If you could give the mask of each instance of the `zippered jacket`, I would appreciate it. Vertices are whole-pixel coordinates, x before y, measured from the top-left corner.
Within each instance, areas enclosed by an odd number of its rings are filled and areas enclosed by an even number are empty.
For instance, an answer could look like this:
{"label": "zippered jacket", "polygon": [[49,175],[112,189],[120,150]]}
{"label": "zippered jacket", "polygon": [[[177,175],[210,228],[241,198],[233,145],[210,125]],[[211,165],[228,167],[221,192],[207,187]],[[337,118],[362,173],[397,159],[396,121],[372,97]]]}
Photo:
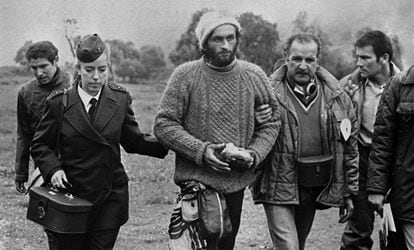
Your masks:
{"label": "zippered jacket", "polygon": [[412,131],[414,128],[414,69],[412,65],[410,69],[398,74],[392,78],[385,93],[382,96],[376,117],[376,121],[374,127],[374,134],[368,174],[367,190],[369,194],[386,194],[391,187],[391,191],[389,198],[394,216],[400,220],[414,222],[414,215],[413,211],[414,205],[414,132]]}
{"label": "zippered jacket", "polygon": [[[359,68],[358,67],[355,71],[348,75],[344,77],[340,80],[340,84],[343,88],[346,86],[352,85],[353,84],[357,85],[357,89],[355,93],[351,96],[350,96],[356,110],[356,115],[357,113],[359,127],[360,127],[361,121],[361,114],[360,116],[362,110],[363,100],[365,93],[366,84],[367,84],[366,78],[361,77]],[[401,72],[395,64],[392,63],[390,64],[391,76],[393,76]]]}
{"label": "zippered jacket", "polygon": [[[345,197],[358,194],[358,170],[359,156],[357,146],[357,118],[351,101],[347,94],[342,90],[337,79],[324,68],[319,67],[316,73],[318,81],[321,85],[321,91],[322,95],[320,124],[324,152],[328,152],[333,155],[335,163],[332,168],[330,180],[316,200],[321,204],[328,206],[338,206],[342,205]],[[282,125],[274,147],[262,165],[257,168],[255,181],[253,187],[253,198],[255,203],[267,203],[272,204],[295,205],[299,204],[297,168],[295,161],[299,154],[298,149],[301,138],[299,126],[307,126],[299,123],[293,102],[288,96],[288,85],[286,81],[287,66],[285,65],[275,71],[270,79],[276,96],[280,104],[281,119]],[[340,123],[345,119],[349,119],[351,123],[351,134],[345,142],[340,130]]]}

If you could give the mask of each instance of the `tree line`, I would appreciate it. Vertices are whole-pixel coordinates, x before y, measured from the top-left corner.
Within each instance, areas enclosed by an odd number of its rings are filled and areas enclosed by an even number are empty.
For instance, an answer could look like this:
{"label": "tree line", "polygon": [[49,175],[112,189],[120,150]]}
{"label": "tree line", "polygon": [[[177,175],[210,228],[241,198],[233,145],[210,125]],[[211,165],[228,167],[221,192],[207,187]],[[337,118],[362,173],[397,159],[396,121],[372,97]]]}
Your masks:
{"label": "tree line", "polygon": [[[111,64],[112,72],[118,80],[131,83],[138,83],[142,80],[158,78],[171,70],[171,64],[167,62],[166,57],[161,47],[154,45],[145,45],[137,49],[133,43],[115,39],[105,41],[109,46],[111,54]],[[259,65],[269,75],[273,72],[275,64],[279,59],[283,59],[283,50],[284,44],[280,38],[277,24],[265,20],[260,16],[247,11],[239,16],[238,20],[242,28],[240,45],[237,57]],[[358,37],[372,29],[368,27],[363,27],[353,35],[346,34],[338,41],[332,41],[330,34],[326,33],[316,21],[310,22],[306,12],[299,12],[293,23],[292,34],[300,32],[310,32],[318,36],[321,41],[321,58],[319,63],[333,73],[338,79],[353,71],[355,64],[353,43]],[[194,13],[186,30],[176,42],[176,46],[168,55],[169,62],[176,66],[182,63],[200,58],[201,53],[197,45],[198,42],[195,35],[195,29],[200,18],[208,9],[203,9]],[[69,44],[72,53],[75,58],[74,47],[81,37],[73,35],[73,30],[77,28],[77,19],[72,19],[64,19],[65,29],[65,36]],[[401,54],[401,47],[397,36],[390,34],[394,47],[394,63],[402,69]],[[31,45],[33,41],[26,41],[22,47],[16,52],[15,62],[25,67],[27,63],[25,56],[26,49]],[[69,63],[66,67],[74,67]]]}

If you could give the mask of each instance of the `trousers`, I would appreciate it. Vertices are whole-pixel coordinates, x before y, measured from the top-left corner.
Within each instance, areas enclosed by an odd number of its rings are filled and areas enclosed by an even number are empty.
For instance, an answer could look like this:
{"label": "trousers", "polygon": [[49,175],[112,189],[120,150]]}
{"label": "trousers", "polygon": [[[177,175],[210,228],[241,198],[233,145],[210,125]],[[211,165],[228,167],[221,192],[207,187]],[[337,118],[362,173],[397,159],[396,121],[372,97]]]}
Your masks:
{"label": "trousers", "polygon": [[269,230],[272,241],[276,249],[281,250],[304,250],[306,241],[312,226],[316,210],[320,205],[315,201],[324,187],[303,187],[299,186],[299,205],[289,205],[263,204],[267,220]]}
{"label": "trousers", "polygon": [[364,250],[371,249],[374,241],[370,238],[373,231],[375,217],[373,208],[369,205],[367,190],[367,175],[369,160],[370,148],[359,143],[358,145],[360,157],[359,160],[359,188],[357,196],[353,201],[354,206],[354,210],[344,230],[342,237],[341,249],[346,250]]}
{"label": "trousers", "polygon": [[89,232],[84,234],[64,234],[53,232],[47,229],[45,229],[48,238],[49,248],[51,250],[74,250],[72,249],[81,250],[109,250],[113,249],[120,228],[118,228],[100,231]]}

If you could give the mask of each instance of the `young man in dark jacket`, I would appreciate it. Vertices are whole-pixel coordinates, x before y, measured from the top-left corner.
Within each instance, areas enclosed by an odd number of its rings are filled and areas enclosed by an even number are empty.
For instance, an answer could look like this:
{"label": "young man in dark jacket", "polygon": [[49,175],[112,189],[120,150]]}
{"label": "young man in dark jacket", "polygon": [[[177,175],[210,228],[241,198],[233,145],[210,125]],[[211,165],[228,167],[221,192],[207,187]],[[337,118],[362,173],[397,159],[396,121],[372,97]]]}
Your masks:
{"label": "young man in dark jacket", "polygon": [[[152,137],[141,132],[131,107],[132,99],[129,93],[124,87],[108,82],[109,62],[110,55],[108,50],[99,36],[95,34],[83,38],[76,48],[78,77],[74,80],[73,87],[66,91],[57,91],[48,97],[44,114],[40,122],[33,140],[32,149],[32,156],[40,170],[45,181],[50,183],[57,188],[69,188],[70,192],[93,203],[93,208],[89,215],[87,223],[87,232],[83,234],[63,234],[45,230],[48,236],[50,249],[113,249],[120,228],[128,219],[128,179],[121,160],[120,145],[129,153],[137,153],[162,158],[166,155],[167,150]],[[56,139],[59,133],[61,142],[56,146]],[[56,154],[60,151],[60,158]]]}
{"label": "young man in dark jacket", "polygon": [[359,165],[359,188],[358,195],[354,201],[354,212],[347,224],[342,237],[342,244],[341,249],[358,249],[362,250],[371,249],[373,243],[371,236],[374,225],[374,210],[369,204],[366,189],[367,178],[368,160],[371,149],[371,145],[374,128],[375,116],[379,102],[381,96],[389,79],[399,71],[397,67],[392,63],[393,55],[392,40],[381,31],[370,31],[361,36],[355,43],[355,55],[357,59],[357,70],[341,79],[340,83],[351,98],[357,112],[358,116],[359,131],[358,135]]}
{"label": "young man in dark jacket", "polygon": [[27,49],[26,56],[30,70],[34,74],[35,78],[24,84],[19,90],[17,98],[17,138],[15,162],[15,182],[16,190],[20,193],[25,193],[26,189],[25,184],[28,180],[30,150],[30,146],[38,124],[42,116],[44,110],[46,97],[54,91],[68,87],[70,80],[70,75],[59,68],[57,64],[58,60],[58,50],[50,41],[41,41],[32,45]]}
{"label": "young man in dark jacket", "polygon": [[[305,250],[305,243],[313,222],[316,209],[332,207],[344,207],[346,212],[341,215],[340,221],[345,222],[353,213],[353,203],[351,197],[357,195],[358,183],[357,118],[350,99],[346,93],[342,90],[336,78],[317,64],[320,53],[320,40],[315,36],[308,33],[293,35],[287,41],[285,51],[285,65],[280,66],[271,77],[271,81],[276,97],[280,104],[282,127],[275,144],[267,159],[256,169],[256,180],[253,186],[253,199],[256,204],[263,204],[266,215],[270,233],[274,246],[279,249]],[[266,110],[256,113],[257,117],[261,117],[263,112],[267,114]]]}
{"label": "young man in dark jacket", "polygon": [[374,134],[372,142],[372,149],[369,160],[367,188],[369,202],[373,205],[375,210],[381,214],[386,193],[391,190],[388,198],[390,202],[395,222],[403,231],[406,245],[408,249],[414,249],[414,157],[414,69],[413,66],[409,69],[396,75],[392,78],[386,91],[381,98],[374,127]]}

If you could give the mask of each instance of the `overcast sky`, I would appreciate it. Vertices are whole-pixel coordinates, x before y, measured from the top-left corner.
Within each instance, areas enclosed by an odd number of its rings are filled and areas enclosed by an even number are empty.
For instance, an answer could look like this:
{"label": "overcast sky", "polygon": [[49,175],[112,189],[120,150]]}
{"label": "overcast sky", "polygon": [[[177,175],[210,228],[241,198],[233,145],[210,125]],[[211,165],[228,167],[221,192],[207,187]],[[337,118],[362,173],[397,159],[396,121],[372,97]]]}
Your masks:
{"label": "overcast sky", "polygon": [[0,66],[14,64],[13,60],[17,50],[28,40],[35,42],[41,40],[50,40],[59,48],[61,61],[71,61],[68,45],[64,37],[64,27],[63,20],[69,18],[77,19],[79,28],[76,32],[82,36],[91,33],[98,33],[105,39],[120,39],[124,41],[132,41],[138,49],[141,45],[150,44],[160,45],[166,53],[175,46],[175,42],[185,30],[189,23],[194,12],[204,7],[215,9],[224,9],[233,12],[237,15],[249,11],[262,16],[266,20],[277,23],[281,38],[285,39],[290,34],[292,22],[300,11],[307,11],[310,21],[316,19],[329,30],[339,30],[350,27],[354,31],[361,27],[366,26],[382,30],[389,34],[395,34],[399,36],[405,53],[404,61],[407,65],[414,63],[414,29],[414,1],[408,0],[398,0],[394,1],[382,0],[255,0],[248,1],[244,0],[184,0],[178,1],[154,0],[7,0],[0,0],[1,5],[0,14]]}

